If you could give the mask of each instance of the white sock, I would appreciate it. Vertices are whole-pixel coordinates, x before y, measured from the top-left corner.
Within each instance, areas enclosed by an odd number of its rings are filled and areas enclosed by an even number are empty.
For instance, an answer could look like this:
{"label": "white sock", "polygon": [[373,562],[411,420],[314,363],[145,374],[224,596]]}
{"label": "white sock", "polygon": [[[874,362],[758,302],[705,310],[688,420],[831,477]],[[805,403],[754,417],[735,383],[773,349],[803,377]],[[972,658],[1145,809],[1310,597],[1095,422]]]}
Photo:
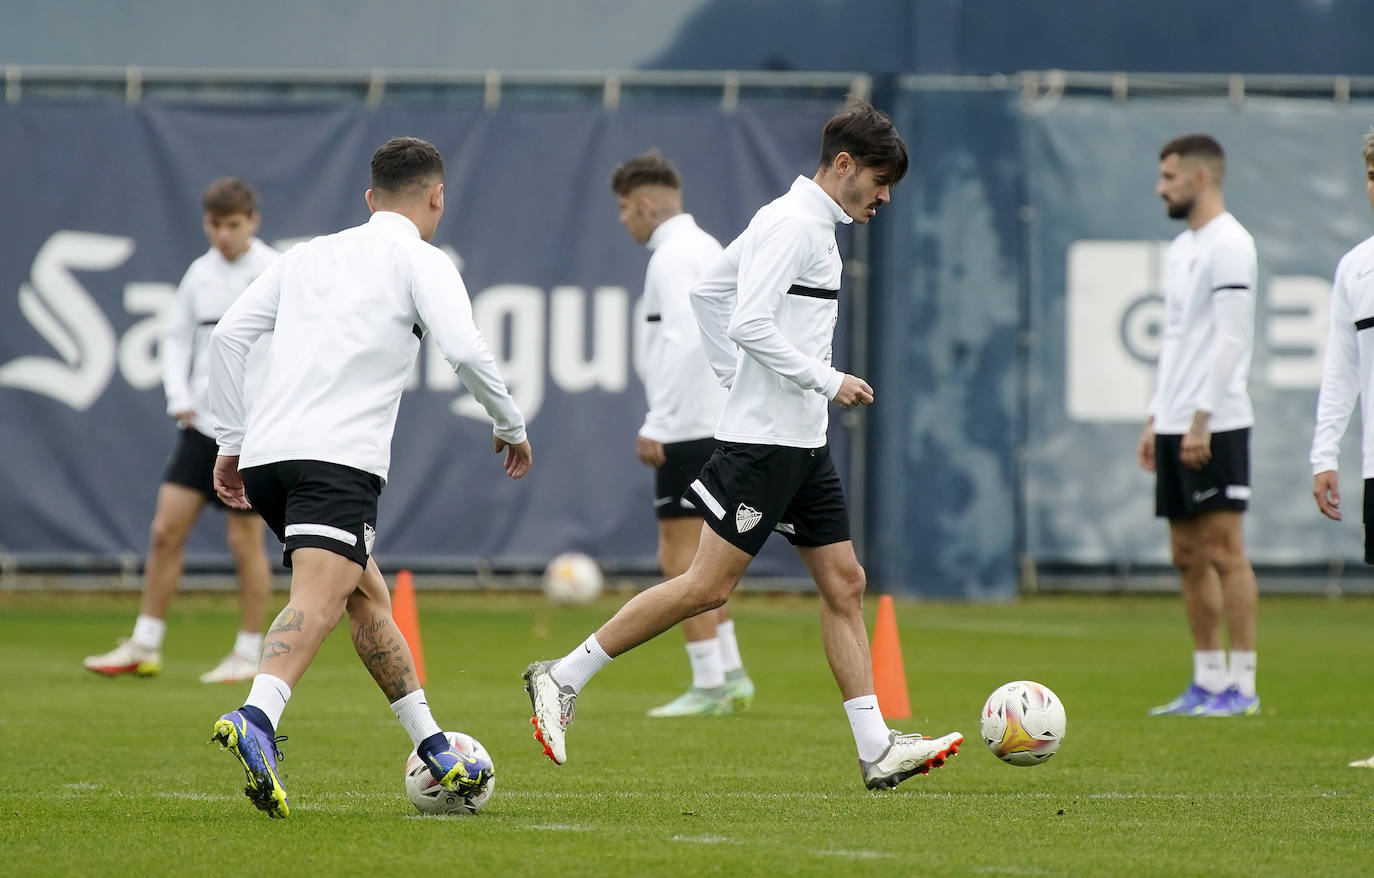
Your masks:
{"label": "white sock", "polygon": [[1229,669],[1230,683],[1239,689],[1242,695],[1253,697],[1256,693],[1257,651],[1231,650],[1229,658]]}
{"label": "white sock", "polygon": [[262,651],[263,635],[259,633],[243,631],[238,631],[233,651],[236,655],[254,662],[258,662]]}
{"label": "white sock", "polygon": [[131,638],[132,642],[143,649],[152,650],[161,650],[166,630],[166,624],[165,620],[141,614],[137,617]]}
{"label": "white sock", "polygon": [[281,716],[292,693],[291,687],[284,680],[269,674],[259,673],[254,678],[249,695],[243,704],[258,708],[267,716],[274,730],[279,729]]}
{"label": "white sock", "polygon": [[879,758],[889,745],[889,731],[878,707],[876,695],[867,695],[844,701],[843,705],[849,720],[860,759],[871,762]]}
{"label": "white sock", "polygon": [[593,675],[613,660],[606,654],[593,634],[564,658],[558,661],[551,670],[552,678],[561,686],[569,686],[576,692],[580,692]]}
{"label": "white sock", "polygon": [[391,704],[391,708],[411,738],[413,745],[417,747],[423,740],[442,731],[433,718],[424,693],[423,689],[417,689]]}
{"label": "white sock", "polygon": [[1225,650],[1199,650],[1194,652],[1194,683],[1212,693],[1219,693],[1228,687],[1228,679]]}
{"label": "white sock", "polygon": [[716,638],[685,643],[692,674],[692,687],[705,689],[713,689],[723,686],[725,681],[719,645]]}
{"label": "white sock", "polygon": [[728,673],[732,671],[741,670],[743,666],[735,634],[735,627],[732,619],[717,624],[716,636],[719,646],[723,673]]}

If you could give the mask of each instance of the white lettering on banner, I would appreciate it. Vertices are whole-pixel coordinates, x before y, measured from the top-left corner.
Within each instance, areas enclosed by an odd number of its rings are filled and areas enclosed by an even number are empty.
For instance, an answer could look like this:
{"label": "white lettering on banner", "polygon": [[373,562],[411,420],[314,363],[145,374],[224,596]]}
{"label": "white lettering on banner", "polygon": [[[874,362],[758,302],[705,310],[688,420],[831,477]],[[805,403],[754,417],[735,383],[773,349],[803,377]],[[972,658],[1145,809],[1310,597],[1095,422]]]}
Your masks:
{"label": "white lettering on banner", "polygon": [[573,393],[597,388],[614,393],[624,391],[627,385],[628,348],[626,334],[629,312],[628,296],[623,287],[598,287],[593,294],[593,316],[590,357],[584,356],[586,331],[585,326],[586,294],[580,287],[560,286],[552,290],[551,307],[550,373],[554,381],[564,390]]}
{"label": "white lettering on banner", "polygon": [[132,388],[146,390],[161,386],[162,376],[159,342],[164,330],[166,317],[175,296],[176,286],[168,283],[128,283],[124,290],[124,306],[127,313],[149,315],[128,329],[120,339],[118,347],[119,371]]}
{"label": "white lettering on banner", "polygon": [[[1164,255],[1169,242],[1078,240],[1068,247],[1066,271],[1066,408],[1071,419],[1087,422],[1143,422],[1153,391],[1154,372],[1163,338],[1165,316],[1161,292]],[[1251,376],[1279,389],[1310,390],[1319,386],[1329,317],[1330,282],[1320,277],[1279,275],[1260,282],[1261,322],[1256,325],[1256,346],[1265,345],[1266,356],[1263,372]]]}
{"label": "white lettering on banner", "polygon": [[[503,284],[490,287],[473,298],[473,316],[477,327],[487,341],[499,370],[517,406],[528,421],[532,420],[542,404],[544,394],[545,308],[544,291],[538,287],[518,284]],[[454,400],[450,407],[453,414],[487,421],[486,412],[473,397],[465,395]],[[441,363],[443,358],[433,351]]]}

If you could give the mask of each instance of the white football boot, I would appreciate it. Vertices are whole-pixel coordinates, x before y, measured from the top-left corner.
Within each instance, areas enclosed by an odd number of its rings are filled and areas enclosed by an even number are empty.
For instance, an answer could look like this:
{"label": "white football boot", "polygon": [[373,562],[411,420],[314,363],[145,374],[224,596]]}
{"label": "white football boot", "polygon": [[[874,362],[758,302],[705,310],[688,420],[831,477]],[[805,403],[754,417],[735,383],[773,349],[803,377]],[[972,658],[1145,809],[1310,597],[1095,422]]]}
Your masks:
{"label": "white football boot", "polygon": [[257,673],[259,664],[256,658],[251,659],[232,652],[214,668],[207,672],[200,675],[199,681],[203,683],[232,683],[252,680]]}
{"label": "white football boot", "polygon": [[108,676],[131,674],[142,677],[155,676],[162,668],[162,659],[160,650],[153,650],[144,648],[127,639],[121,639],[115,649],[104,654],[90,656],[84,659],[83,664],[88,670]]}
{"label": "white football boot", "polygon": [[560,687],[550,675],[554,661],[539,661],[530,665],[522,674],[534,713],[530,723],[535,725],[534,738],[543,745],[545,754],[557,764],[564,764],[566,760],[565,733],[567,725],[573,721],[577,694],[569,687]]}
{"label": "white football boot", "polygon": [[949,757],[956,755],[963,740],[962,734],[956,732],[937,738],[926,738],[917,734],[903,734],[890,730],[888,747],[878,759],[872,762],[859,760],[865,786],[869,789],[890,789],[916,774],[928,774],[931,769],[941,767]]}

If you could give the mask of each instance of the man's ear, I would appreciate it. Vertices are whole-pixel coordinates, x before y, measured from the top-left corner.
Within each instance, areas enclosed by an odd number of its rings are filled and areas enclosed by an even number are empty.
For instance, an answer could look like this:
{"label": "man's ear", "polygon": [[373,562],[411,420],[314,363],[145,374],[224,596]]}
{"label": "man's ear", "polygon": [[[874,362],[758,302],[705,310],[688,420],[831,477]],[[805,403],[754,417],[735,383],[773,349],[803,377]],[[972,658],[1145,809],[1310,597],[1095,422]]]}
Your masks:
{"label": "man's ear", "polygon": [[369,189],[365,191],[365,200],[370,212],[376,212],[377,209],[374,202],[374,195],[373,190],[369,188]]}
{"label": "man's ear", "polygon": [[444,182],[439,182],[434,185],[430,192],[430,200],[429,198],[430,207],[435,210],[442,210],[444,206],[444,201],[443,197],[444,189]]}

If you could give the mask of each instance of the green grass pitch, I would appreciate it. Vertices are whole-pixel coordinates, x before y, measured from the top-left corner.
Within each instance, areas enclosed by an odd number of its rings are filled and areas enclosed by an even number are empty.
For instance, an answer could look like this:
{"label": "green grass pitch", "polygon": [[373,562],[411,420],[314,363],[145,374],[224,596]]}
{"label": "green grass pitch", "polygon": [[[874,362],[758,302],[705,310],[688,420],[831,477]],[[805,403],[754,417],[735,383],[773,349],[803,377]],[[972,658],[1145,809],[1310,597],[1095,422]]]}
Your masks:
{"label": "green grass pitch", "polygon": [[[585,690],[569,738],[569,763],[554,767],[532,739],[519,673],[530,659],[562,655],[614,609],[621,597],[578,610],[555,609],[534,595],[419,593],[430,702],[441,725],[477,736],[495,758],[498,788],[486,812],[467,818],[419,817],[404,796],[401,774],[409,742],[350,648],[346,628],[335,631],[300,685],[284,718],[283,782],[291,798],[291,818],[270,822],[243,797],[237,763],[208,742],[213,719],[238,705],[248,686],[203,686],[195,680],[230,644],[236,616],[226,595],[188,595],[173,606],[160,678],[103,679],[81,669],[80,659],[126,634],[137,606],[131,596],[0,593],[0,873],[13,876],[430,875],[666,876],[687,875],[1369,875],[1374,770],[1347,768],[1347,761],[1374,754],[1374,710],[1369,671],[1374,651],[1374,601],[1268,598],[1261,603],[1260,717],[1237,719],[1147,718],[1146,709],[1177,694],[1190,672],[1189,644],[1177,597],[1038,598],[1009,605],[897,604],[914,718],[892,724],[905,730],[962,731],[969,740],[948,766],[881,795],[863,789],[847,724],[822,654],[814,598],[743,595],[734,609],[742,652],[760,693],[750,712],[722,719],[650,720],[643,713],[686,685],[686,660],[676,631],[616,661]],[[1021,677],[1050,685],[1066,704],[1070,727],[1061,753],[1041,767],[1017,768],[998,763],[980,743],[975,713],[994,686]]]}

